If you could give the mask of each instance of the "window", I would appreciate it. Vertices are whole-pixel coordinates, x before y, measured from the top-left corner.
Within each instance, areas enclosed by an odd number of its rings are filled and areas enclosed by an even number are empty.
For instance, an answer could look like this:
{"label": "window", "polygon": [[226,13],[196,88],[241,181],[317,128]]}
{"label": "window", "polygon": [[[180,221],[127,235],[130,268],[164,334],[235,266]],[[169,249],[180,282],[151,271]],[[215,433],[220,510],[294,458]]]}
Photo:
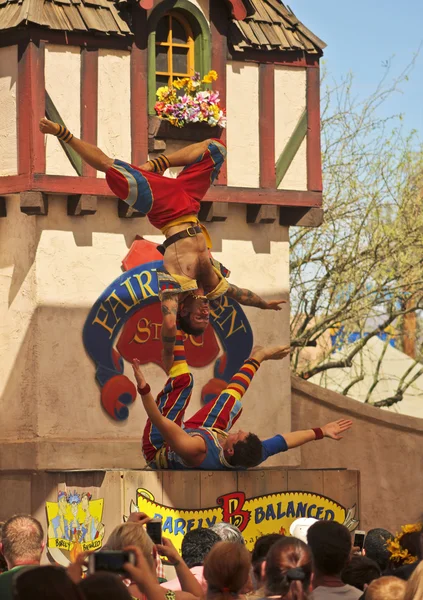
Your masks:
{"label": "window", "polygon": [[194,39],[192,31],[188,23],[181,14],[169,13],[162,17],[159,21],[156,32],[156,89],[164,85],[171,85],[173,80],[181,77],[192,76],[194,73]]}
{"label": "window", "polygon": [[189,0],[162,0],[153,10],[148,20],[148,104],[149,114],[155,115],[154,107],[156,100],[156,92],[159,87],[170,84],[175,78],[191,76],[197,71],[203,76],[211,70],[211,54],[210,29],[202,11]]}

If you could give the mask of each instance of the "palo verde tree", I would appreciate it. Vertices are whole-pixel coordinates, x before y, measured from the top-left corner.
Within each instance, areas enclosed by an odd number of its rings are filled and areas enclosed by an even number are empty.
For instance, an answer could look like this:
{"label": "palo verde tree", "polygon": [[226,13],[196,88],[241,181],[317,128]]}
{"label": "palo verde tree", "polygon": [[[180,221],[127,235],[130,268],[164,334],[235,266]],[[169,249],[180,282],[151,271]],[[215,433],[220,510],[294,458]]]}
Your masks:
{"label": "palo verde tree", "polygon": [[[324,224],[316,229],[290,228],[291,312],[292,372],[306,379],[334,368],[348,368],[363,352],[371,339],[386,332],[397,336],[396,346],[400,348],[407,344],[407,326],[423,307],[423,153],[416,143],[414,133],[404,136],[401,127],[401,116],[386,118],[380,116],[380,106],[390,94],[396,93],[408,74],[404,74],[390,85],[385,78],[370,97],[363,101],[355,100],[353,92],[353,79],[350,75],[338,85],[325,88],[322,100],[322,146],[324,185]],[[398,383],[398,393],[377,405],[390,405],[401,400],[404,392],[416,376],[416,369],[410,369]],[[354,374],[341,392],[354,396],[354,384],[363,376]],[[337,331],[343,352],[334,354],[333,336]],[[365,400],[372,403],[372,393],[378,384],[376,364],[374,382]],[[421,347],[415,350],[416,365],[421,357]]]}

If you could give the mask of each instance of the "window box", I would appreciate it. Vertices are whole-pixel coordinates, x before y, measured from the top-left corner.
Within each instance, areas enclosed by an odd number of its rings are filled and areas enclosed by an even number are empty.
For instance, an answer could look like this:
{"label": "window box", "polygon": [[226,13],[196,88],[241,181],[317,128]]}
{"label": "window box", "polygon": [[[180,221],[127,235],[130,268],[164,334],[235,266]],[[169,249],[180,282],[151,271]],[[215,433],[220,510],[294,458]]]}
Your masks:
{"label": "window box", "polygon": [[149,116],[149,139],[165,139],[184,140],[193,142],[197,142],[205,140],[209,138],[220,138],[222,132],[222,128],[218,126],[213,127],[205,123],[189,123],[181,128],[172,125],[169,121],[161,119],[156,116]]}

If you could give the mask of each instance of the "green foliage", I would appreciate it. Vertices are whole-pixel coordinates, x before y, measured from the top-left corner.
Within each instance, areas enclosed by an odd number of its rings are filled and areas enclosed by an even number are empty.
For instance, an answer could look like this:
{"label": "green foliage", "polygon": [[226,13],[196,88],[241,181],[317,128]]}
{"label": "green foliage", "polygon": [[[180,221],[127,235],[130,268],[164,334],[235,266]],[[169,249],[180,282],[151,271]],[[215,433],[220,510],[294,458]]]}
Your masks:
{"label": "green foliage", "polygon": [[[333,86],[324,85],[322,104],[322,133],[325,223],[318,229],[292,228],[290,233],[291,253],[290,259],[292,318],[291,327],[292,345],[295,349],[292,360],[293,369],[296,374],[305,378],[334,367],[350,367],[352,358],[362,351],[368,340],[387,328],[399,334],[403,316],[409,311],[419,311],[423,306],[423,150],[417,143],[415,132],[405,135],[400,126],[401,115],[381,118],[378,109],[389,95],[396,92],[407,76],[407,69],[399,79],[388,85],[385,80],[380,83],[373,94],[364,101],[357,101],[354,95],[352,74]],[[342,324],[345,333],[358,332],[364,336],[349,348],[342,361],[331,359],[330,331]],[[317,342],[317,349],[311,357],[307,347]]]}

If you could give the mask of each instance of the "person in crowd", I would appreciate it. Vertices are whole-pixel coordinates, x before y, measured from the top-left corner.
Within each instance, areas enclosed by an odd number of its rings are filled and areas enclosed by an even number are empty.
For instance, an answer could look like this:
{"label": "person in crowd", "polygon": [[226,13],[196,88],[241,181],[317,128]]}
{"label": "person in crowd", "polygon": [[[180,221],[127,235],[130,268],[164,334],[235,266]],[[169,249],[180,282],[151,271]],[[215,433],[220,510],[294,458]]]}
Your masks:
{"label": "person in crowd", "polygon": [[264,572],[266,556],[273,545],[284,537],[282,534],[275,533],[261,536],[255,543],[252,553],[252,559],[253,581],[254,591],[249,596],[249,600],[256,600],[261,598],[265,595],[264,586]]}
{"label": "person in crowd", "polygon": [[406,590],[404,600],[423,600],[423,561],[421,561],[415,569],[413,573],[408,581],[406,585]]}
{"label": "person in crowd", "polygon": [[207,556],[204,565],[204,576],[207,582],[207,591],[206,598],[209,600],[228,600],[238,598],[245,588],[249,580],[251,563],[251,556],[245,545],[237,542],[225,542],[221,541],[215,545]]}
{"label": "person in crowd", "polygon": [[407,525],[403,526],[395,538],[388,541],[387,546],[390,552],[389,567],[390,571],[385,574],[390,574],[405,580],[409,579],[421,560],[423,551],[423,525],[421,521],[415,524]]}
{"label": "person in crowd", "polygon": [[229,523],[223,522],[214,524],[210,529],[216,533],[219,537],[221,541],[230,542],[235,542],[240,544],[245,545],[245,541],[239,528]]}
{"label": "person in crowd", "polygon": [[285,600],[306,600],[310,598],[310,586],[312,574],[312,554],[310,549],[305,543],[298,539],[293,537],[284,537],[271,546],[266,558],[264,577],[265,598],[270,598],[274,597],[281,598]]}
{"label": "person in crowd", "polygon": [[356,588],[343,582],[340,575],[349,562],[352,549],[351,535],[346,527],[334,521],[318,521],[310,527],[307,533],[307,538],[313,557],[314,568],[313,591],[311,596],[312,600],[328,600],[332,598],[342,598],[346,600],[356,600],[361,597],[362,592]]}
{"label": "person in crowd", "polygon": [[390,532],[382,528],[373,528],[367,532],[364,542],[363,549],[363,554],[377,563],[382,573],[388,568],[390,553],[387,547],[388,540],[394,537]]}
{"label": "person in crowd", "polygon": [[[68,576],[66,571],[63,567],[53,566],[40,566],[21,572],[16,573],[13,584],[13,600],[85,600],[81,590],[78,587]],[[0,597],[3,600],[3,596]]]}
{"label": "person in crowd", "polygon": [[[155,557],[156,552],[165,557],[175,566],[176,573],[180,582],[181,589],[193,596],[200,597],[203,592],[200,584],[191,572],[169,539],[163,538],[163,544],[155,546],[144,529],[139,523],[127,522],[116,527],[112,532],[107,542],[106,546],[108,550],[122,551],[129,547],[137,547],[144,557],[147,567],[154,577],[157,584]],[[132,582],[129,587],[129,591],[134,598],[141,598],[143,597],[135,582]],[[184,595],[180,599],[181,592],[176,592],[176,596],[177,600],[183,600]],[[162,589],[166,590],[165,585]]]}
{"label": "person in crowd", "polygon": [[364,591],[371,582],[381,576],[381,571],[379,566],[376,562],[365,556],[357,555],[353,555],[350,561],[343,570],[341,576],[342,581],[346,584],[348,584],[362,591]]}
{"label": "person in crowd", "polygon": [[291,523],[289,530],[290,535],[299,539],[305,543],[307,543],[307,534],[308,530],[318,519],[306,517],[300,517]]}
{"label": "person in crowd", "polygon": [[96,572],[86,578],[81,580],[78,587],[82,593],[85,600],[131,600],[131,595],[122,580],[122,578],[114,574],[105,572]]}
{"label": "person in crowd", "polygon": [[0,575],[0,596],[1,600],[12,600],[12,588],[14,576],[22,569],[34,567],[40,564],[42,552],[44,547],[44,536],[41,524],[36,519],[29,515],[22,514],[13,516],[5,522],[2,529],[0,550],[6,562],[8,570]]}
{"label": "person in crowd", "polygon": [[[7,564],[5,559],[1,551],[0,552],[0,574],[6,571],[7,571]],[[1,542],[1,538],[4,522],[0,522],[0,544]]]}
{"label": "person in crowd", "polygon": [[365,600],[404,600],[406,585],[405,581],[393,576],[384,576],[375,580],[370,584],[365,593]]}
{"label": "person in crowd", "polygon": [[[128,563],[124,564],[124,568],[130,577],[134,586],[137,586],[138,592],[137,598],[142,597],[148,600],[197,600],[203,596],[201,587],[195,582],[200,591],[194,595],[191,593],[182,591],[178,592],[167,590],[158,583],[154,573],[149,566],[146,558],[137,546],[129,546],[124,550],[131,551],[135,554],[136,561],[135,565]],[[190,577],[193,577],[189,570],[185,564],[186,570],[185,574]],[[177,575],[182,577],[182,571]]]}
{"label": "person in crowd", "polygon": [[[207,586],[203,576],[203,569],[204,561],[213,546],[221,539],[216,532],[209,528],[196,528],[186,533],[182,541],[181,550],[182,558],[194,576],[201,585],[205,593]],[[161,584],[166,588],[170,590],[181,590],[180,580],[176,578]]]}

